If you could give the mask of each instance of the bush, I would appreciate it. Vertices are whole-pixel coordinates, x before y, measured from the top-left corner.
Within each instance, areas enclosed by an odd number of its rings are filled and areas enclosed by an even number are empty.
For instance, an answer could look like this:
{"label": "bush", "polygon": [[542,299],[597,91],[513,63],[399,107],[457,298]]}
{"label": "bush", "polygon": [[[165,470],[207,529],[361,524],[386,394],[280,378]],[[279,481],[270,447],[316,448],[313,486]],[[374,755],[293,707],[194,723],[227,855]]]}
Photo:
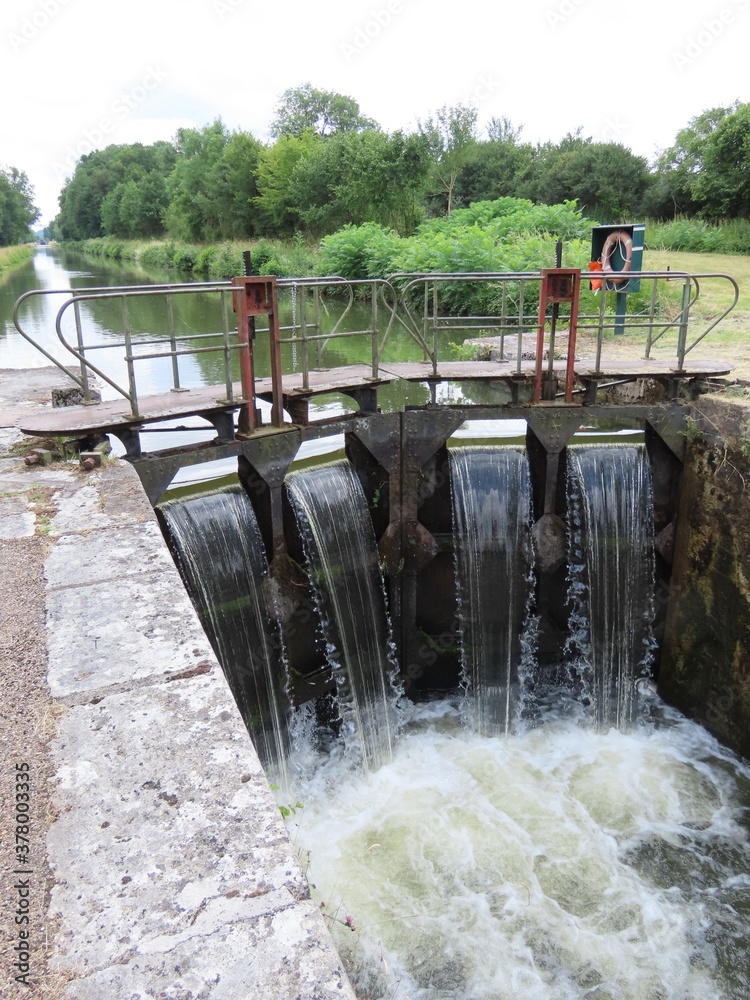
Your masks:
{"label": "bush", "polygon": [[352,280],[379,277],[383,277],[400,268],[398,262],[404,241],[392,229],[387,229],[376,223],[372,222],[358,226],[348,225],[323,239],[320,245],[320,263],[323,274],[334,274]]}
{"label": "bush", "polygon": [[699,219],[678,218],[666,223],[647,223],[646,240],[649,248],[675,251],[729,254],[735,253],[744,254],[750,253],[750,221],[743,219],[732,220],[720,225],[713,225]]}
{"label": "bush", "polygon": [[194,271],[207,276],[210,274],[216,251],[216,246],[208,246],[201,249],[197,254],[194,266]]}
{"label": "bush", "polygon": [[[469,272],[508,272],[532,270],[554,266],[556,241],[562,238],[566,243],[564,260],[567,265],[587,268],[591,225],[577,210],[574,201],[553,206],[535,205],[526,199],[503,198],[479,203],[422,224],[411,238],[404,238],[374,223],[346,227],[321,241],[321,263],[324,271],[352,279],[387,276],[394,273]],[[471,285],[444,286],[441,290],[441,304],[454,313],[484,315],[496,312],[500,307],[498,286],[479,281]],[[524,294],[526,309],[532,309],[538,297],[538,286],[529,282]],[[515,283],[506,290],[510,297],[505,308],[517,307],[521,286]]]}
{"label": "bush", "polygon": [[198,253],[195,248],[191,248],[186,246],[182,246],[176,250],[172,258],[172,265],[176,270],[187,271],[193,271]]}
{"label": "bush", "polygon": [[168,269],[173,266],[173,260],[176,250],[174,244],[170,241],[165,243],[161,242],[153,242],[146,245],[141,248],[137,257],[138,263],[145,267],[150,267]]}
{"label": "bush", "polygon": [[209,277],[213,280],[225,280],[244,274],[244,265],[242,255],[242,249],[237,245],[226,243],[215,247],[209,270]]}

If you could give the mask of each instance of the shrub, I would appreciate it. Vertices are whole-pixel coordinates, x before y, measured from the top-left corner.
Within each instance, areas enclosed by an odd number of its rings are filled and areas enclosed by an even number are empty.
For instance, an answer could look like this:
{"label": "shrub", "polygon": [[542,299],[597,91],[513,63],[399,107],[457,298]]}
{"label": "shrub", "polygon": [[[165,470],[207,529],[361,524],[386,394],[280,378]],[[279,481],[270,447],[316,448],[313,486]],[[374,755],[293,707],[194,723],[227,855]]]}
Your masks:
{"label": "shrub", "polygon": [[357,280],[375,277],[383,277],[401,268],[397,262],[399,257],[403,241],[393,230],[385,228],[377,223],[371,222],[358,226],[348,225],[323,239],[320,245],[320,264],[323,273],[339,275],[350,280]]}
{"label": "shrub", "polygon": [[244,274],[244,265],[242,255],[242,250],[238,245],[226,243],[216,246],[209,268],[209,275],[212,280],[225,280]]}
{"label": "shrub", "polygon": [[176,249],[172,241],[164,242],[153,242],[143,246],[138,255],[138,263],[145,267],[164,268],[171,268]]}
{"label": "shrub", "polygon": [[193,271],[197,257],[197,252],[195,248],[185,246],[181,246],[175,252],[172,258],[172,265],[176,270],[189,271]]}
{"label": "shrub", "polygon": [[647,223],[646,240],[649,248],[678,251],[728,254],[737,253],[745,254],[750,253],[750,221],[743,219],[732,220],[720,225],[713,225],[699,219],[678,218],[666,223]]}
{"label": "shrub", "polygon": [[216,246],[208,246],[202,248],[197,254],[194,266],[194,271],[207,276],[210,274],[216,251]]}

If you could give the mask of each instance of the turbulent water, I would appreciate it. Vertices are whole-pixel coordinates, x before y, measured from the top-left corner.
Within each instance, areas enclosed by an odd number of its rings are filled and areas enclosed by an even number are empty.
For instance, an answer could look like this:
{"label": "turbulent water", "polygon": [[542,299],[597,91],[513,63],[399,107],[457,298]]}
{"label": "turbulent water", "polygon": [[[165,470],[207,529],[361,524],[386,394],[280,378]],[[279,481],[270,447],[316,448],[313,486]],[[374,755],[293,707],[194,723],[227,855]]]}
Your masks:
{"label": "turbulent water", "polygon": [[237,487],[163,504],[159,511],[176,556],[177,564],[219,661],[262,762],[282,774],[288,745],[288,724],[291,708],[287,692],[287,678],[264,589],[268,571],[264,547],[253,509],[245,491]]}
{"label": "turbulent water", "polygon": [[451,456],[454,528],[463,667],[468,685],[474,726],[478,732],[487,735],[509,732],[518,716],[521,702],[524,624],[531,587],[531,484],[526,454],[513,448],[482,447],[452,449]]}
{"label": "turbulent water", "polygon": [[664,709],[654,709],[656,719],[627,733],[586,728],[581,719],[549,719],[536,729],[502,738],[486,738],[462,729],[456,708],[447,703],[422,707],[396,748],[393,763],[355,780],[341,761],[328,761],[294,791],[305,807],[297,810],[290,830],[359,996],[377,1000],[743,1000],[750,996],[750,870],[747,851],[750,773],[699,727]]}
{"label": "turbulent water", "polygon": [[581,683],[581,692],[599,726],[614,725],[622,729],[632,722],[637,677],[648,674],[653,646],[650,628],[653,611],[652,593],[654,584],[653,517],[650,470],[643,447],[597,446],[568,447],[569,540],[569,573],[573,611],[571,619],[571,648],[577,656],[575,667]]}
{"label": "turbulent water", "polygon": [[[523,645],[518,638],[527,613],[530,573],[527,543],[530,497],[525,456],[517,451],[457,453],[453,457],[457,560],[468,694],[401,709],[398,739],[389,626],[372,524],[359,481],[347,462],[289,476],[288,490],[298,521],[338,695],[343,737],[325,756],[305,741],[302,723],[277,795],[291,797],[288,824],[314,891],[359,996],[371,1000],[746,1000],[750,995],[750,770],[694,724],[661,705],[647,686],[637,698],[635,680],[646,673],[651,650],[650,486],[641,449],[569,449],[573,685],[546,691],[538,675],[533,684],[534,711],[522,715]],[[242,491],[230,490],[161,509],[181,567],[262,758],[283,763],[288,750],[286,689],[264,599],[265,554],[250,503]],[[478,712],[464,707],[480,692]]]}
{"label": "turbulent water", "polygon": [[343,724],[342,734],[349,758],[360,760],[365,769],[377,768],[391,759],[396,729],[395,693],[390,679],[398,669],[392,659],[390,631],[376,541],[366,499],[358,479],[348,462],[340,462],[289,475],[285,483],[299,524],[309,573],[317,599],[327,645],[326,652],[337,686],[338,710]]}

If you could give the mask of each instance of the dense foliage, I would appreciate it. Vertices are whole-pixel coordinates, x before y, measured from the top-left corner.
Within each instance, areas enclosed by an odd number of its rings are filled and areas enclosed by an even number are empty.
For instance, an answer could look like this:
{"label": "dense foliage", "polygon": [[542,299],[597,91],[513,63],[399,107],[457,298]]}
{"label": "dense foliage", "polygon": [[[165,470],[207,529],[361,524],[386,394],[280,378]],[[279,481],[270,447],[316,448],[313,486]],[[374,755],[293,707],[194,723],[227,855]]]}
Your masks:
{"label": "dense foliage", "polygon": [[[694,118],[653,166],[617,142],[599,142],[574,131],[557,143],[527,144],[508,118],[494,118],[481,131],[476,109],[462,105],[440,108],[410,132],[386,133],[349,97],[305,85],[287,90],[281,97],[270,131],[275,140],[265,145],[247,132],[232,132],[219,120],[200,129],[181,129],[172,143],[108,147],[82,157],[63,189],[53,235],[70,241],[101,237],[173,240],[196,244],[260,239],[317,241],[343,229],[342,255],[357,256],[352,226],[370,235],[356,270],[371,270],[376,261],[384,274],[395,240],[413,238],[408,251],[399,242],[399,260],[407,267],[446,267],[455,259],[496,265],[504,214],[472,218],[474,206],[516,199],[524,212],[554,204],[559,215],[543,226],[536,222],[524,231],[569,237],[560,206],[574,202],[583,215],[604,222],[635,221],[650,217],[662,221],[653,245],[748,249],[747,232],[724,224],[718,234],[713,223],[750,219],[750,103],[708,110]],[[440,228],[443,221],[455,218],[456,228]]]}
{"label": "dense foliage", "polygon": [[32,239],[31,226],[40,215],[33,203],[33,190],[30,186],[26,174],[13,167],[5,169],[0,168],[0,247],[25,243]]}
{"label": "dense foliage", "polygon": [[[563,239],[565,265],[586,268],[589,260],[591,221],[585,218],[572,201],[557,205],[535,205],[526,199],[503,198],[477,203],[446,216],[423,223],[411,237],[403,237],[374,223],[347,227],[324,238],[320,246],[320,261],[322,272],[352,279],[427,272],[521,272],[554,266],[556,242]],[[498,308],[499,287],[478,281],[475,286],[467,290],[466,286],[444,289],[442,301],[458,313],[490,314]],[[539,288],[528,285],[526,307],[531,308]],[[519,294],[519,285],[510,286],[512,299]]]}

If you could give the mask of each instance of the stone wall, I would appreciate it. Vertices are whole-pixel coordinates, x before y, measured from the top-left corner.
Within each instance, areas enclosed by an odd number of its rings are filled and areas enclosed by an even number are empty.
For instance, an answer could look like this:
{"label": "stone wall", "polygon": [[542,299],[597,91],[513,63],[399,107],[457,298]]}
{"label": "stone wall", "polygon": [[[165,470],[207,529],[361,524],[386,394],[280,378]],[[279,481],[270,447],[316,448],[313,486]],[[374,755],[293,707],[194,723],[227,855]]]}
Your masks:
{"label": "stone wall", "polygon": [[670,599],[660,666],[659,689],[663,698],[706,727],[724,743],[750,758],[750,397],[731,399],[705,395],[694,404],[688,423],[686,456],[681,487]]}

